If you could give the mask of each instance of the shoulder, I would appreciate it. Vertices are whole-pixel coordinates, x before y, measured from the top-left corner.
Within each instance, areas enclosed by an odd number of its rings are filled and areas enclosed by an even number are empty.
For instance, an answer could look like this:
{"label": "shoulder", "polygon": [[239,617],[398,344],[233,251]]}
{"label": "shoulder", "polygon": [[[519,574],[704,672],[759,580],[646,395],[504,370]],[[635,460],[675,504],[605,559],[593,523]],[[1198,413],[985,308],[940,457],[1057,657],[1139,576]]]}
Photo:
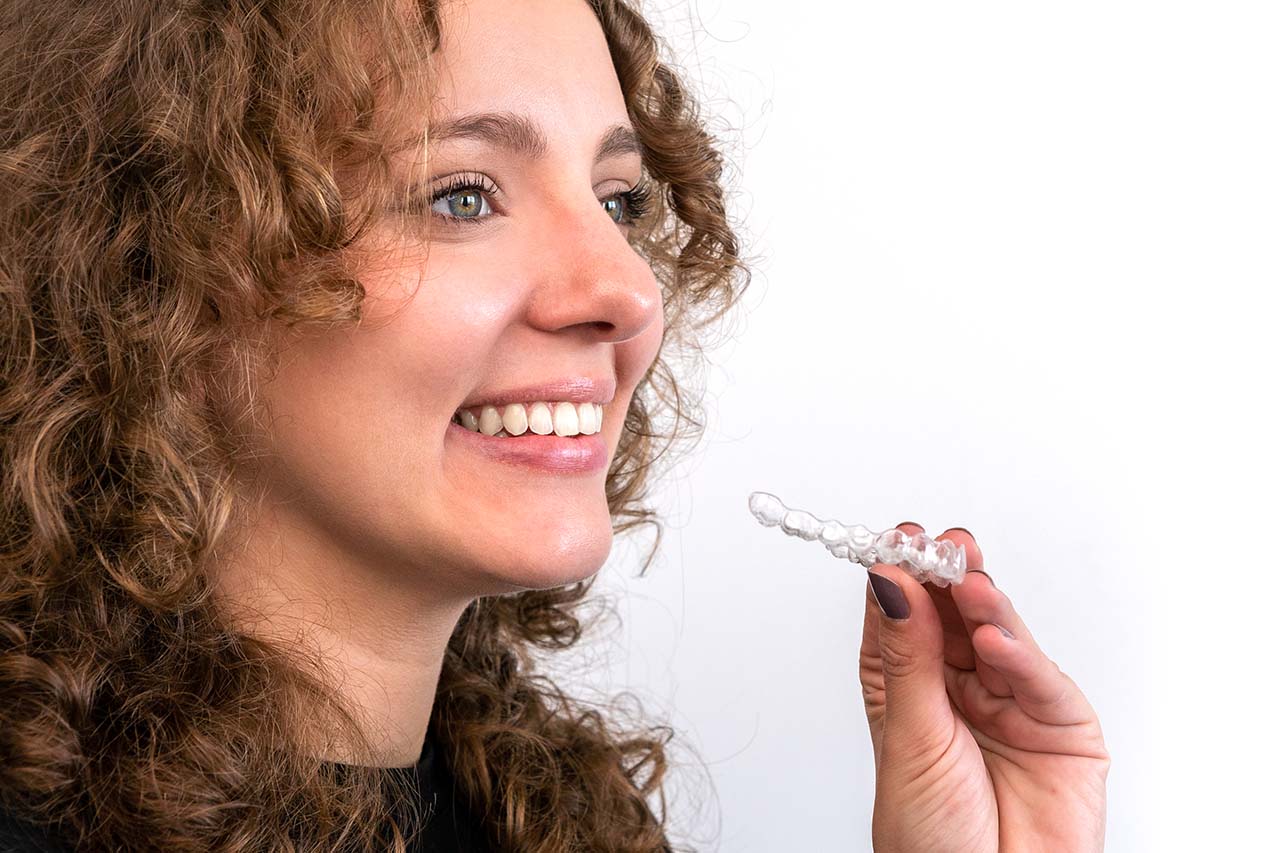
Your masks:
{"label": "shoulder", "polygon": [[0,806],[0,853],[70,853],[72,847],[49,831],[18,817]]}

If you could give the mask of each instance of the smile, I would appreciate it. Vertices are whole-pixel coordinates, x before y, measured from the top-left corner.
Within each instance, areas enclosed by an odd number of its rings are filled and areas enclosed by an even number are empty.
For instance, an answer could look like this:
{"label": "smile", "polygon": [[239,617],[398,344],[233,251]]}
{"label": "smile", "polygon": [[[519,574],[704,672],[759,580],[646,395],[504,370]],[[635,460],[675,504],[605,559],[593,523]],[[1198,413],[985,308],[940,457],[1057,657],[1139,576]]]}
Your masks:
{"label": "smile", "polygon": [[560,437],[587,436],[600,432],[603,418],[603,406],[597,403],[549,402],[538,401],[529,403],[510,403],[499,408],[491,405],[459,409],[453,417],[453,422],[472,432],[476,432],[491,437],[516,437],[528,434],[544,436],[553,434]]}
{"label": "smile", "polygon": [[600,474],[609,464],[610,452],[602,434],[597,431],[589,434],[579,432],[572,435],[539,434],[527,429],[521,435],[510,435],[502,428],[492,435],[463,426],[458,415],[448,426],[446,442],[453,446],[493,462],[550,474]]}

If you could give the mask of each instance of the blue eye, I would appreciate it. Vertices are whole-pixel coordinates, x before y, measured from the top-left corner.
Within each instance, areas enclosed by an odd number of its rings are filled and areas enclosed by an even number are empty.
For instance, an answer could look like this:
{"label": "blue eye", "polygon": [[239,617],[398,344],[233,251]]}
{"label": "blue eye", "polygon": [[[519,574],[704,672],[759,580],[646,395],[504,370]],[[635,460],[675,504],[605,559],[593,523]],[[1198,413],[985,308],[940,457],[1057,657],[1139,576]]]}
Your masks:
{"label": "blue eye", "polygon": [[[430,209],[440,215],[454,219],[477,219],[485,216],[492,212],[485,195],[476,188],[463,187],[434,197]],[[445,209],[440,209],[441,202],[445,202]]]}
{"label": "blue eye", "polygon": [[634,225],[649,212],[652,190],[648,184],[639,184],[634,188],[620,192],[604,200],[605,210],[617,224]]}
{"label": "blue eye", "polygon": [[425,206],[434,219],[441,221],[448,225],[464,225],[486,220],[493,212],[488,197],[498,194],[499,190],[489,179],[478,173],[462,173],[452,177],[447,184],[429,194],[429,203],[423,205],[424,198],[411,206],[420,211]]}
{"label": "blue eye", "polygon": [[[498,188],[482,175],[475,173],[465,173],[453,177],[448,184],[431,193],[429,209],[433,216],[449,225],[466,225],[482,222],[494,214],[488,197],[499,192]],[[601,200],[602,206],[613,221],[620,225],[633,225],[648,212],[652,192],[646,183],[634,188],[619,192]]]}

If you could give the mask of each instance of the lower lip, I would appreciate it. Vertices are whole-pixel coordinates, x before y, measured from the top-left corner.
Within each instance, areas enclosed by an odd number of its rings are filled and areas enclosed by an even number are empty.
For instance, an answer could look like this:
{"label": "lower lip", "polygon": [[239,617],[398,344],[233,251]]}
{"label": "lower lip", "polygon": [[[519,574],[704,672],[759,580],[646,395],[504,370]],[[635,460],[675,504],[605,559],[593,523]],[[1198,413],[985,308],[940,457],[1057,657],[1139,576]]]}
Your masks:
{"label": "lower lip", "polygon": [[601,433],[566,437],[529,433],[519,436],[495,437],[470,430],[456,423],[449,422],[448,434],[465,446],[500,462],[552,473],[587,473],[602,470],[608,463],[607,449]]}

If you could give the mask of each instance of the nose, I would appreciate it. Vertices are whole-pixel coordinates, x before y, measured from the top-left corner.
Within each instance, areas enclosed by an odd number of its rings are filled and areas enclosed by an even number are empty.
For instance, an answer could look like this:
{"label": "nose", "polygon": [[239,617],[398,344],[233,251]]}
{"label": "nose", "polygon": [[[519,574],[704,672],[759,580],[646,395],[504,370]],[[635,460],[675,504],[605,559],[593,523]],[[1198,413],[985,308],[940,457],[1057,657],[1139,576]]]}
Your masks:
{"label": "nose", "polygon": [[539,245],[532,256],[535,286],[528,303],[528,321],[536,327],[550,332],[579,331],[596,341],[618,343],[637,337],[659,319],[662,309],[662,294],[652,268],[629,243],[620,227],[597,202],[594,210],[578,204],[576,213],[568,214],[564,210],[541,231]]}

